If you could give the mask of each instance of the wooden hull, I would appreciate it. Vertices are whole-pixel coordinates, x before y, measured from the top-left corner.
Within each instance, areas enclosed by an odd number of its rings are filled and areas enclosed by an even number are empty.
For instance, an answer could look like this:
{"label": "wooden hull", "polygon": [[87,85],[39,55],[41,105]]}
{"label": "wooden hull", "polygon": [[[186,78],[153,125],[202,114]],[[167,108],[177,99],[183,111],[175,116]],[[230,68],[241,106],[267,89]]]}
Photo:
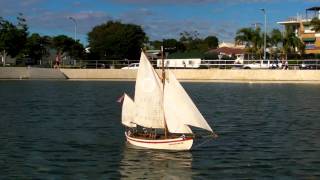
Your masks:
{"label": "wooden hull", "polygon": [[156,140],[145,139],[128,136],[128,135],[129,134],[125,133],[127,141],[131,144],[135,146],[151,149],[159,149],[166,150],[181,151],[190,150],[193,144],[193,138],[184,138],[182,137],[170,139],[154,139]]}

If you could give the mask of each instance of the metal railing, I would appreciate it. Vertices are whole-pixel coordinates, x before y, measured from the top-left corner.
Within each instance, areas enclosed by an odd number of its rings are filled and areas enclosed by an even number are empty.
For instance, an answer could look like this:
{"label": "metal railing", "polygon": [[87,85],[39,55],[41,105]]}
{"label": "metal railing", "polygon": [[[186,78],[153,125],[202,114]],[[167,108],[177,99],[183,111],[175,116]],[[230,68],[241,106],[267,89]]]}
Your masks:
{"label": "metal railing", "polygon": [[[241,64],[235,62],[240,62],[235,60],[230,60],[214,59],[212,60],[201,60],[201,63],[195,64],[194,68],[205,69],[210,69],[214,68],[221,69],[232,69],[236,68],[240,69],[242,68],[244,69],[250,65],[255,65],[256,69],[262,68],[279,69],[284,68],[286,63],[289,70],[290,69],[305,69],[320,70],[320,59],[315,59],[293,60],[287,60],[287,62],[284,60],[270,60],[262,61],[262,65],[260,60],[242,60]],[[74,60],[71,64],[69,60],[66,64],[66,62],[62,61],[59,68],[70,68],[91,69],[120,69],[129,65],[133,63],[138,63],[140,60]],[[53,68],[54,66],[53,62],[49,62],[41,65],[33,65],[39,67]],[[157,60],[151,60],[151,64],[156,68],[161,68],[157,66]],[[177,69],[183,69],[178,67],[171,66],[166,68]],[[189,67],[184,69],[190,69]],[[261,64],[261,67],[258,65]]]}
{"label": "metal railing", "polygon": [[[320,59],[293,60],[264,60],[266,61],[258,60],[243,60],[243,63],[238,63],[234,60],[222,60],[216,59],[214,60],[202,60],[200,64],[199,64],[194,68],[207,69],[215,68],[222,69],[245,68],[252,64],[259,65],[261,64],[261,68],[279,69],[283,68],[287,65],[288,69],[309,69],[320,70]],[[128,60],[124,61],[114,60],[79,60],[75,65],[71,65],[61,64],[61,68],[70,68],[105,69],[119,69],[123,67],[127,67],[129,65],[133,63],[138,63],[138,60]],[[152,65],[156,68],[161,68],[157,66],[157,60],[151,60]],[[180,68],[172,66],[166,68],[178,69],[182,69]],[[258,70],[260,66],[256,66]],[[189,69],[188,67],[184,69]]]}
{"label": "metal railing", "polygon": [[308,59],[306,60],[264,60],[243,60],[243,63],[238,63],[237,64],[235,60],[202,60],[201,67],[211,68],[228,69],[237,68],[250,69],[250,65],[255,65],[257,66],[252,66],[258,69],[261,68],[267,69],[265,68],[274,69],[280,69],[284,68],[289,69],[309,69],[320,70],[320,59]]}

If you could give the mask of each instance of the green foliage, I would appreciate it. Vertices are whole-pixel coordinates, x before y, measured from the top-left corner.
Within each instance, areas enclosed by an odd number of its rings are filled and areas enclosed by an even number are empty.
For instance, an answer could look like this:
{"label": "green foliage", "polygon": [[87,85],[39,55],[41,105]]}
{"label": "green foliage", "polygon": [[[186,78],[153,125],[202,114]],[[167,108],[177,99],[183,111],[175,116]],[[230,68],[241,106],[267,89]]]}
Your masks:
{"label": "green foliage", "polygon": [[207,60],[218,59],[219,59],[218,54],[217,52],[208,52],[204,54],[203,59]]}
{"label": "green foliage", "polygon": [[199,38],[199,34],[200,35],[197,31],[193,31],[189,32],[185,31],[181,33],[180,34],[180,42],[183,43],[186,48],[186,51],[193,51],[201,49],[201,45],[203,41],[203,40]]}
{"label": "green foliage", "polygon": [[193,51],[182,52],[178,52],[171,54],[170,53],[168,58],[171,59],[177,59],[192,58],[203,58],[205,55],[205,53],[200,51],[193,50]]}
{"label": "green foliage", "polygon": [[[278,46],[282,45],[282,53],[286,54],[290,53],[294,53],[296,48],[298,49],[300,54],[304,54],[304,44],[295,34],[292,27],[287,25],[285,34],[283,36],[279,29],[274,29],[270,32],[270,36],[267,35],[267,47],[276,47],[277,49],[281,48]],[[261,32],[260,28],[252,29],[254,28],[243,28],[239,30],[238,29],[235,39],[237,43],[246,45],[248,52],[259,55],[261,55],[263,51],[263,41],[264,33],[261,33]],[[271,48],[271,53],[275,53],[277,52],[272,49]]]}
{"label": "green foliage", "polygon": [[43,37],[36,33],[32,33],[27,39],[27,41],[25,47],[24,54],[26,55],[37,62],[44,56],[47,56],[49,53],[49,49],[51,41],[50,42],[50,37],[46,36],[43,36]]}
{"label": "green foliage", "polygon": [[254,30],[251,28],[243,28],[239,30],[238,30],[236,34],[235,41],[239,44],[243,44],[247,47],[250,47],[252,44],[254,34]]}
{"label": "green foliage", "polygon": [[269,41],[272,46],[278,47],[281,42],[283,41],[283,37],[281,31],[278,29],[273,29],[270,34],[270,38]]}
{"label": "green foliage", "polygon": [[205,38],[204,41],[208,48],[209,49],[214,49],[218,47],[219,43],[219,41],[217,37],[213,36],[209,36]]}
{"label": "green foliage", "polygon": [[151,42],[152,45],[154,49],[159,49],[160,51],[161,47],[162,46],[163,46],[166,52],[173,53],[177,52],[181,52],[185,51],[185,47],[184,44],[183,44],[175,39],[164,39],[161,41],[155,41]]}
{"label": "green foliage", "polygon": [[263,50],[263,40],[264,34],[262,33],[260,28],[254,28],[256,29],[250,28],[243,28],[237,31],[237,33],[236,38],[235,36],[236,43],[240,44],[244,44],[248,49],[249,52],[252,53],[258,54],[262,54]]}
{"label": "green foliage", "polygon": [[287,25],[286,30],[283,40],[283,53],[286,54],[290,53],[294,53],[296,48],[297,48],[302,55],[304,52],[305,46],[303,42],[296,36],[292,27]]}
{"label": "green foliage", "polygon": [[27,57],[31,59],[36,63],[45,56],[49,55],[49,51],[52,47],[58,51],[64,52],[71,56],[71,57],[79,59],[84,57],[84,49],[83,45],[69,37],[62,35],[57,36],[52,38],[48,36],[40,36],[39,34],[35,33],[28,36],[28,27],[25,19],[22,14],[19,14],[16,25],[0,17],[0,53],[3,55],[9,55],[12,57]]}
{"label": "green foliage", "polygon": [[250,53],[261,54],[263,51],[263,39],[264,34],[262,33],[260,28],[254,28],[256,29],[250,28],[243,28],[239,30],[238,30],[236,34],[235,41],[239,44],[244,44],[247,48]]}
{"label": "green foliage", "polygon": [[311,27],[312,25],[312,30],[317,31],[315,32],[320,32],[320,19],[318,18],[313,18],[310,23]]}
{"label": "green foliage", "polygon": [[24,48],[27,38],[28,33],[27,31],[28,29],[26,23],[26,21],[21,13],[17,18],[18,23],[19,24],[15,25],[8,21],[3,19],[4,18],[0,17],[0,48],[1,54],[5,53],[13,57],[15,57],[20,53],[21,53]]}
{"label": "green foliage", "polygon": [[52,47],[58,51],[58,52],[67,53],[73,58],[78,59],[80,59],[84,57],[84,48],[82,44],[67,36],[63,35],[61,35],[53,37],[52,42]]}
{"label": "green foliage", "polygon": [[204,54],[210,49],[213,49],[218,47],[218,45],[219,41],[217,37],[213,36],[209,36],[203,39],[199,37],[200,34],[196,31],[190,31],[192,32],[185,31],[181,33],[180,34],[180,38],[179,40],[173,39],[164,39],[161,41],[156,40],[156,41],[151,42],[151,46],[152,45],[154,49],[160,49],[161,46],[164,46],[165,50],[165,52],[169,52],[169,58],[177,59],[184,58],[203,58],[208,55]]}
{"label": "green foliage", "polygon": [[141,27],[133,24],[123,24],[119,22],[110,21],[106,23],[101,25],[99,25],[94,27],[92,31],[88,33],[88,37],[89,45],[91,48],[91,52],[101,59],[139,59],[141,49],[146,38],[145,32],[143,31]]}
{"label": "green foliage", "polygon": [[72,45],[74,42],[75,41],[71,38],[65,35],[59,35],[52,38],[52,43],[53,49],[54,47],[57,51],[66,52],[70,50]]}

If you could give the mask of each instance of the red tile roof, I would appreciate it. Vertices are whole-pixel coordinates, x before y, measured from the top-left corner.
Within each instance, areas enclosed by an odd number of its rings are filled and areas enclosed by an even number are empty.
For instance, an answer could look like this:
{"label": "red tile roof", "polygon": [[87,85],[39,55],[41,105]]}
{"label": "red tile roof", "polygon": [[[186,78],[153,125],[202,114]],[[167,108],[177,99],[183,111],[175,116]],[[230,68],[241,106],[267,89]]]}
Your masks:
{"label": "red tile roof", "polygon": [[226,47],[222,47],[220,48],[209,50],[209,53],[213,53],[213,52],[217,53],[221,53],[229,55],[243,54],[245,53],[245,49],[235,48]]}

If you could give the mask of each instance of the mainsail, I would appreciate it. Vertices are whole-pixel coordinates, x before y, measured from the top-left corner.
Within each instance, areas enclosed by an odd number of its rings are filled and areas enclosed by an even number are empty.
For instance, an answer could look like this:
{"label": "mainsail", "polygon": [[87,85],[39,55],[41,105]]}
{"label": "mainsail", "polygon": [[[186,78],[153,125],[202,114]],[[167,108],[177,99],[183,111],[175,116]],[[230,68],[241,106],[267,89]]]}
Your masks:
{"label": "mainsail", "polygon": [[136,125],[133,121],[135,116],[135,105],[132,99],[126,94],[124,96],[122,108],[122,124],[123,124],[128,127],[136,127]]}
{"label": "mainsail", "polygon": [[205,129],[212,132],[212,130],[191,99],[181,85],[177,80],[172,72],[168,70],[168,79],[165,84],[164,93],[164,111],[167,125],[169,132],[174,133],[193,133],[188,125],[200,128]]}
{"label": "mainsail", "polygon": [[164,123],[163,100],[163,95],[162,84],[158,76],[149,61],[144,52],[141,53],[139,68],[137,74],[135,89],[135,96],[134,100],[136,109],[136,113],[134,121],[138,125],[149,128],[164,128]]}

